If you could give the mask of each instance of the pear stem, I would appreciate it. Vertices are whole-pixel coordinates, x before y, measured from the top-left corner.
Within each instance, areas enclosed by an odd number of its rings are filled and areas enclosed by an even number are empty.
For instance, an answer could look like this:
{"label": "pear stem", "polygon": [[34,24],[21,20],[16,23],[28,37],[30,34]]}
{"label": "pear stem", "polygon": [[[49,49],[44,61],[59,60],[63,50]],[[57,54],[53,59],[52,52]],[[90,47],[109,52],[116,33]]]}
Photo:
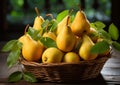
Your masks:
{"label": "pear stem", "polygon": [[68,21],[69,23],[70,16],[68,14],[66,26],[68,26]]}
{"label": "pear stem", "polygon": [[29,28],[29,24],[26,25],[28,26],[26,26],[24,31],[24,35],[26,35],[27,29]]}
{"label": "pear stem", "polygon": [[73,10],[72,8],[71,10],[69,10],[67,21],[66,25],[68,26],[68,21],[69,23],[70,16]]}
{"label": "pear stem", "polygon": [[73,9],[70,9],[68,14],[70,17],[71,13],[72,15]]}
{"label": "pear stem", "polygon": [[54,18],[55,17],[51,14],[46,14],[46,16],[50,16],[53,20]]}
{"label": "pear stem", "polygon": [[37,7],[35,7],[35,10],[38,17],[40,16],[40,15],[39,11]]}
{"label": "pear stem", "polygon": [[79,3],[78,8],[79,6],[79,11],[82,11],[83,9],[80,5]]}

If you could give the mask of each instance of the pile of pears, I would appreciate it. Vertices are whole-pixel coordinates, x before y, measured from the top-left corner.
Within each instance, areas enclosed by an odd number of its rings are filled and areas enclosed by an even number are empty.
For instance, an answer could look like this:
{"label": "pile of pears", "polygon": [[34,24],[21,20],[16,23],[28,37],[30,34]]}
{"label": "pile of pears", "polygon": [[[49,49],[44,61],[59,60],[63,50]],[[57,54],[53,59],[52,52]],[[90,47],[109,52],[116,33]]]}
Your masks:
{"label": "pile of pears", "polygon": [[[72,22],[71,18],[70,14],[69,14],[62,19],[57,25],[57,27],[55,31],[54,32],[50,31],[47,31],[43,33],[42,29],[42,25],[44,21],[45,21],[43,17],[38,14],[38,10],[36,10],[38,15],[35,19],[33,25],[33,29],[38,30],[40,30],[40,33],[41,37],[46,37],[50,38],[56,42],[57,47],[48,47],[44,46],[44,44],[39,40],[37,41],[33,39],[32,38],[26,31],[25,34],[18,39],[23,45],[22,46],[22,52],[21,50],[22,55],[25,60],[30,61],[44,63],[59,63],[63,62],[68,63],[78,63],[81,61],[88,60],[92,60],[96,59],[99,55],[100,54],[93,54],[90,52],[91,48],[95,45],[95,43],[100,41],[103,40],[98,38],[98,37],[89,36],[97,31],[90,27],[90,23],[87,18],[83,10],[78,10],[75,15],[74,19]],[[108,52],[103,54],[102,56],[110,52],[108,50]],[[53,20],[55,20],[54,18]],[[27,27],[28,29],[28,26]]]}

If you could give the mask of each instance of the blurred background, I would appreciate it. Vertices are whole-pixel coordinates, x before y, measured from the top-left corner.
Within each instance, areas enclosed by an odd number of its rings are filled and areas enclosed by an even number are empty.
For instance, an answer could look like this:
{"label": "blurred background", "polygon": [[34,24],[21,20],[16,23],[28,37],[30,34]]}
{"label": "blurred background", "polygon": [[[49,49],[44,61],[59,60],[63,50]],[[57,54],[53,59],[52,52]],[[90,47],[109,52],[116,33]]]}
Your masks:
{"label": "blurred background", "polygon": [[[0,4],[0,41],[8,41],[12,39],[16,39],[23,35],[24,29],[27,24],[33,25],[34,18],[36,17],[36,13],[34,9],[35,7],[39,7],[38,8],[40,12],[40,15],[46,18],[46,14],[48,13],[52,13],[56,18],[57,14],[66,9],[71,9],[75,10],[72,12],[77,13],[75,12],[79,10],[78,4],[79,6],[80,4],[86,14],[87,17],[90,22],[98,21],[98,20],[103,22],[108,26],[112,22],[117,26],[120,31],[120,10],[119,12],[120,4],[119,6],[120,0],[1,0]],[[107,31],[107,26],[106,28]]]}

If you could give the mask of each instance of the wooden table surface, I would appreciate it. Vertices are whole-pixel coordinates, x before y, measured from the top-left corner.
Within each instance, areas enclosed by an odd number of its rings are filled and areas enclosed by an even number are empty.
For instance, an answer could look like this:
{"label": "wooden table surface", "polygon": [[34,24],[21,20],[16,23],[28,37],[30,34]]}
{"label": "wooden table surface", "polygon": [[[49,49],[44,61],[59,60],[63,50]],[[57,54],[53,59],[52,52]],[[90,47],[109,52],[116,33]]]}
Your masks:
{"label": "wooden table surface", "polygon": [[[74,85],[119,85],[120,83],[120,53],[116,51],[113,49],[112,53],[112,57],[109,59],[108,60],[105,64],[100,74],[97,78],[89,80],[83,81],[78,82],[80,83],[55,83],[45,82],[41,82],[41,81],[37,83],[30,83],[23,81],[19,81],[21,82],[14,83],[14,85],[21,85],[23,84],[28,85],[32,85],[30,84],[35,85],[69,85],[67,84]],[[8,54],[9,53],[4,53],[0,51],[0,81],[0,85],[13,85],[13,83],[8,83],[7,80],[8,76],[13,72],[17,70],[19,70],[19,66],[14,66],[13,68],[9,69],[7,68],[6,61]],[[1,49],[6,42],[0,42],[0,49],[1,51]]]}

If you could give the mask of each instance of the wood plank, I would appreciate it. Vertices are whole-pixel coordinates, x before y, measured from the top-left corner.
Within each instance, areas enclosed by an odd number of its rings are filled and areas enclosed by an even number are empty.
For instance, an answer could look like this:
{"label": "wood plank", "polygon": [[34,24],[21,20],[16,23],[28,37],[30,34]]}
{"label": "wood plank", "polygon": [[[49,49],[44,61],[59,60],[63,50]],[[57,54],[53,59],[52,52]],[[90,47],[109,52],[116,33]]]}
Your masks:
{"label": "wood plank", "polygon": [[107,67],[112,68],[119,68],[120,70],[120,63],[106,63],[104,66],[105,69],[106,67],[109,68]]}
{"label": "wood plank", "polygon": [[120,76],[114,76],[108,75],[104,75],[103,77],[106,81],[110,82],[111,80],[111,82],[118,81],[120,84]]}
{"label": "wood plank", "polygon": [[101,74],[104,75],[109,75],[114,76],[112,75],[116,76],[114,75],[119,76],[120,76],[120,69],[118,68],[104,68],[101,70]]}

